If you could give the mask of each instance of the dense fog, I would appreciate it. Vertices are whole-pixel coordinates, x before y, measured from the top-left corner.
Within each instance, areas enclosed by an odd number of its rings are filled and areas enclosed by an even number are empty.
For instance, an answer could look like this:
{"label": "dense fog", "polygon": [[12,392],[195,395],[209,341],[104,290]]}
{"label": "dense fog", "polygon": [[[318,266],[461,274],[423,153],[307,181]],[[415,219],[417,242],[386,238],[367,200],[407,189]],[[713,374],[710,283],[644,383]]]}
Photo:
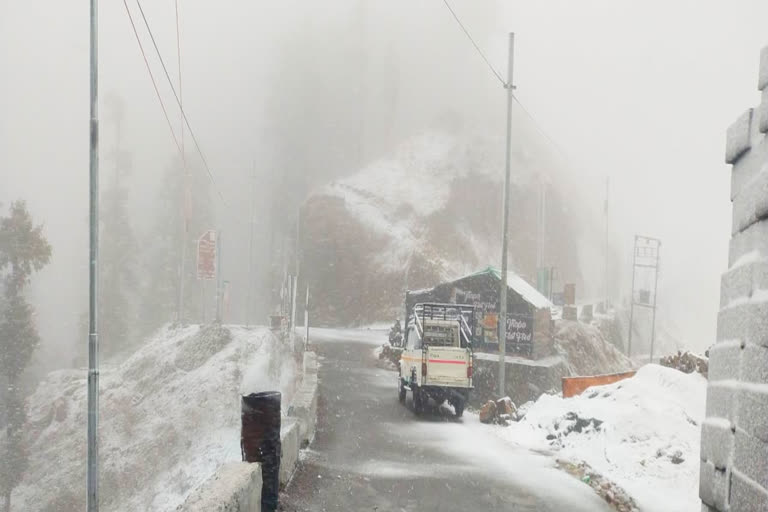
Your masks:
{"label": "dense fog", "polygon": [[[729,179],[723,156],[725,128],[755,100],[756,49],[765,43],[761,22],[768,14],[768,6],[756,0],[740,2],[724,12],[715,3],[677,2],[486,2],[454,2],[454,7],[496,69],[506,74],[507,31],[516,31],[515,79],[517,96],[528,112],[515,106],[513,137],[525,137],[551,168],[550,179],[579,205],[579,216],[593,233],[582,250],[583,274],[594,284],[579,293],[598,296],[602,290],[604,178],[610,177],[609,230],[622,293],[628,290],[632,238],[637,232],[663,240],[659,299],[667,327],[682,344],[702,351],[713,342],[720,274],[725,269],[729,223]],[[350,0],[317,3],[304,1],[211,2],[182,2],[180,38],[184,108],[216,182],[212,185],[187,130],[185,146],[189,168],[208,196],[209,215],[202,221],[223,231],[224,278],[232,283],[229,322],[245,322],[250,212],[256,211],[252,321],[263,322],[270,310],[273,266],[281,245],[292,239],[297,209],[310,191],[390,153],[400,143],[426,130],[463,128],[499,138],[498,155],[503,155],[505,93],[440,1],[376,3]],[[43,223],[53,250],[52,263],[33,282],[31,293],[43,342],[34,366],[36,373],[83,362],[82,319],[87,307],[88,4],[1,2],[0,15],[0,201],[27,200],[34,219]],[[167,214],[165,174],[181,165],[122,3],[100,4],[100,88],[102,188],[122,179],[138,261],[133,293],[139,337],[149,328],[140,308],[156,277],[149,272],[158,251],[158,222]],[[173,81],[177,80],[175,16],[173,1],[146,3],[145,10]],[[134,6],[129,2],[174,129],[180,134],[179,111]]]}

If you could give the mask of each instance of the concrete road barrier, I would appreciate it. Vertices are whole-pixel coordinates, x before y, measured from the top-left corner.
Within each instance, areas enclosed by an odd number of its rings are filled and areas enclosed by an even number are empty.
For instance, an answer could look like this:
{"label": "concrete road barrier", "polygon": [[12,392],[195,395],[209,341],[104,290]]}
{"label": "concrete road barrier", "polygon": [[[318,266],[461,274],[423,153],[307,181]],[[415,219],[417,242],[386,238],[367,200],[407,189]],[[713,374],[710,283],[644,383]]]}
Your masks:
{"label": "concrete road barrier", "polygon": [[636,372],[632,371],[630,372],[618,373],[614,374],[594,376],[570,377],[562,377],[562,387],[563,397],[566,398],[581,394],[585,390],[590,387],[610,384],[634,376]]}
{"label": "concrete road barrier", "polygon": [[223,465],[206,481],[188,496],[184,503],[178,507],[176,511],[191,512],[261,512],[262,475],[260,465],[256,463],[238,462],[231,462]]}
{"label": "concrete road barrier", "polygon": [[296,468],[298,461],[300,445],[299,434],[299,425],[297,420],[292,418],[284,418],[281,430],[281,454],[279,480],[281,486],[285,486],[290,480]]}
{"label": "concrete road barrier", "polygon": [[305,371],[303,380],[295,395],[292,403],[288,410],[288,416],[296,418],[299,423],[299,439],[301,448],[308,445],[314,437],[317,417],[318,388],[317,365],[317,361],[316,354],[310,352],[306,352],[304,358],[304,367]]}
{"label": "concrete road barrier", "polygon": [[[181,512],[261,512],[262,473],[259,463],[231,462],[223,465],[207,480],[189,495],[185,502],[176,509]],[[282,418],[281,429],[281,460],[279,480],[282,487],[288,484],[298,464],[300,448],[309,444],[314,437],[317,417],[318,385],[318,367],[317,358],[314,353],[309,352],[304,355],[303,368],[304,372],[303,379],[288,410],[287,417]]]}

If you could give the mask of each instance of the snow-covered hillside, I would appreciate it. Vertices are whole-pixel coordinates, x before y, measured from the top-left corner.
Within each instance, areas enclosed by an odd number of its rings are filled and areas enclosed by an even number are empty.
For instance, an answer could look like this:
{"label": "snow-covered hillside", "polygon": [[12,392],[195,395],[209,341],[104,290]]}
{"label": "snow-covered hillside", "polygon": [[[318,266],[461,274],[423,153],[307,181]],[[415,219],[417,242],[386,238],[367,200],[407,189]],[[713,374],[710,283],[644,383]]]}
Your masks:
{"label": "snow-covered hillside", "polygon": [[698,509],[699,453],[701,423],[704,417],[706,390],[706,379],[698,374],[688,374],[656,365],[646,365],[632,378],[609,385],[589,388],[582,395],[566,399],[552,395],[544,395],[528,406],[523,419],[507,428],[489,427],[495,433],[514,443],[551,453],[559,459],[577,463],[584,461],[596,471],[622,487],[635,499],[642,510],[649,512],[686,512]]}
{"label": "snow-covered hillside", "polygon": [[[392,319],[392,314],[401,306],[403,289],[433,286],[442,280],[471,273],[497,262],[500,252],[501,207],[503,172],[503,143],[481,136],[429,133],[407,140],[389,157],[372,163],[352,175],[324,186],[309,197],[303,210],[302,266],[310,280],[310,288],[318,291],[316,316],[330,324],[363,324]],[[547,179],[545,170],[521,148],[513,150],[510,221],[510,267],[530,280],[535,276],[537,211],[542,187],[546,187],[548,196],[548,258],[565,275],[579,283],[581,273],[576,248],[581,229],[573,215],[567,213],[570,197],[561,195]]]}
{"label": "snow-covered hillside", "polygon": [[[190,326],[178,329],[164,328],[119,366],[106,366],[101,372],[100,443],[102,510],[120,512],[173,510],[193,488],[205,480],[225,461],[240,460],[239,433],[240,393],[279,388],[285,405],[293,393],[297,366],[292,350],[263,328],[209,327]],[[29,449],[30,465],[23,482],[13,493],[14,510],[72,512],[84,510],[86,428],[86,370],[68,370],[52,372],[29,399],[30,425],[25,440]]]}

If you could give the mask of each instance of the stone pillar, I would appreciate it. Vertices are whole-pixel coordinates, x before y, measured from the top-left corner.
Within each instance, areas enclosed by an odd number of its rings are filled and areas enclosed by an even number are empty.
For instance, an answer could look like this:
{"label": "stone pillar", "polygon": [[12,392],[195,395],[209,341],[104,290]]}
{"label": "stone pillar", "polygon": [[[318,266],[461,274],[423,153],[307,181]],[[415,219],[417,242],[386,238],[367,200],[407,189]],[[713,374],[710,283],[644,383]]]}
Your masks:
{"label": "stone pillar", "polygon": [[765,135],[768,130],[768,46],[762,50],[758,87],[762,94],[761,106],[743,113],[727,131],[726,162],[733,165],[730,196],[733,204],[733,220],[729,254],[729,269],[722,275],[720,309],[718,317],[717,342],[710,351],[709,374],[705,419],[702,427],[700,485],[699,493],[703,512],[768,510],[768,142]]}

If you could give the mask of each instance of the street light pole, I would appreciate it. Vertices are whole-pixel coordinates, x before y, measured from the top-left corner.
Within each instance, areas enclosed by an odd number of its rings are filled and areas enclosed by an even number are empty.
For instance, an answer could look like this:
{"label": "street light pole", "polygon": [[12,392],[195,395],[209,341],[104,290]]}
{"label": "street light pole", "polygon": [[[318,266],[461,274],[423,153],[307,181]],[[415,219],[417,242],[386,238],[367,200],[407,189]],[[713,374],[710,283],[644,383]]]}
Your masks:
{"label": "street light pole", "polygon": [[87,484],[86,502],[87,512],[99,512],[99,467],[98,432],[99,401],[98,322],[98,289],[99,209],[99,171],[98,148],[99,131],[98,120],[98,9],[97,0],[90,0],[90,142],[89,167],[89,321],[88,359],[89,363],[87,413]]}
{"label": "street light pole", "polygon": [[506,144],[506,154],[505,175],[503,200],[502,235],[502,260],[501,264],[499,314],[498,319],[499,363],[499,378],[498,389],[500,398],[506,396],[505,387],[505,365],[507,318],[507,261],[508,239],[509,195],[510,191],[511,137],[512,104],[514,100],[513,89],[514,33],[509,33],[508,71],[506,86],[507,92]]}

